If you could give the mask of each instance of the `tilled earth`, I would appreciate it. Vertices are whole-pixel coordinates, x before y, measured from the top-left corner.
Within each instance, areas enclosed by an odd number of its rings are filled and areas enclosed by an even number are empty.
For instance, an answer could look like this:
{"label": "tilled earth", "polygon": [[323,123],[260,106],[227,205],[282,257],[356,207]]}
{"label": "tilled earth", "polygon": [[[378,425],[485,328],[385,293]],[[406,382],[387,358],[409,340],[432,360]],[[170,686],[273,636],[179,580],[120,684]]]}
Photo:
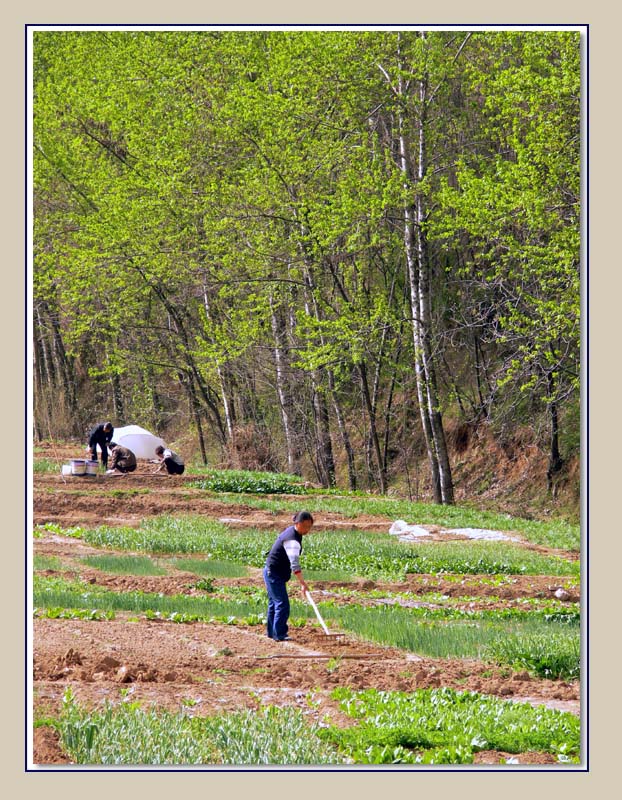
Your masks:
{"label": "tilled earth", "polygon": [[[530,678],[528,673],[496,668],[478,661],[427,658],[357,640],[353,635],[327,637],[316,623],[290,629],[291,641],[278,643],[268,639],[262,628],[201,623],[177,624],[118,613],[113,621],[36,619],[33,624],[33,694],[36,715],[58,714],[65,690],[70,686],[78,701],[94,706],[128,697],[174,711],[191,704],[194,714],[208,714],[269,704],[297,706],[314,719],[349,725],[329,696],[335,686],[407,691],[442,686],[539,704],[580,714],[580,684]],[[122,477],[61,478],[60,474],[36,474],[33,489],[35,525],[53,521],[61,526],[138,525],[142,519],[159,514],[197,514],[230,521],[230,525],[280,530],[289,523],[289,517],[223,503],[187,486],[191,478],[152,476],[153,465],[139,462],[138,472]],[[466,576],[462,579],[415,574],[397,585],[362,581],[348,587],[376,591],[362,602],[419,605],[418,595],[436,592],[471,609],[512,606],[528,598],[552,598],[564,586],[563,602],[578,602],[580,587],[567,579],[544,576],[506,576],[498,584],[483,576]],[[170,594],[200,594],[196,576],[183,572],[162,576],[114,576],[87,567],[76,559],[99,551],[78,540],[48,532],[34,541],[34,555],[54,555],[73,567],[82,580],[118,591],[140,591]],[[52,727],[35,728],[33,758],[35,764],[69,764]],[[386,531],[393,520],[358,517],[354,522],[334,514],[321,514],[316,521],[316,529],[339,527]],[[319,600],[327,597],[345,603],[353,601],[337,591],[339,584],[315,582],[312,587]],[[253,570],[247,579],[214,579],[214,585],[263,585],[259,570]],[[539,753],[522,753],[518,758],[521,764],[555,763],[554,757]],[[476,755],[479,763],[498,764],[507,754],[485,751]],[[149,488],[149,494],[110,494],[110,489]],[[67,460],[76,453],[49,451],[45,456]],[[438,531],[436,538],[448,539]],[[307,702],[311,692],[315,703]]]}

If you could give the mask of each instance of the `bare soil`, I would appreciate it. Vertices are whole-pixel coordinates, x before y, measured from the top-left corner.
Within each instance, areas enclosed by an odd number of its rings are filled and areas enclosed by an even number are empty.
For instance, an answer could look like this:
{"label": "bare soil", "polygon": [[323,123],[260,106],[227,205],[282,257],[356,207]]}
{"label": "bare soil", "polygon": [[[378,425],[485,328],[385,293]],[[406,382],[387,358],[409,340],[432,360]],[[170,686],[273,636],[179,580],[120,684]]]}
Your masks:
{"label": "bare soil", "polygon": [[[407,691],[443,686],[527,702],[580,714],[580,685],[576,682],[542,680],[473,660],[427,658],[357,640],[355,636],[327,637],[314,622],[290,630],[290,642],[273,643],[259,627],[152,621],[118,613],[114,621],[35,619],[33,643],[33,685],[35,718],[58,714],[65,689],[70,686],[78,700],[93,707],[128,695],[148,706],[179,710],[183,703],[192,705],[194,714],[208,714],[269,704],[299,706],[317,718],[351,725],[328,695],[337,686]],[[138,525],[144,518],[165,514],[197,514],[216,519],[229,519],[228,525],[280,530],[289,523],[289,516],[258,511],[240,504],[229,505],[188,486],[192,477],[153,476],[154,465],[140,462],[137,472],[123,477],[66,477],[53,473],[34,474],[34,525],[53,521],[61,526]],[[437,591],[449,598],[464,598],[465,607],[504,607],[528,598],[553,598],[555,591],[564,585],[568,603],[579,600],[580,585],[554,576],[508,576],[495,586],[483,576],[466,576],[457,580],[449,576],[413,575],[395,585],[360,580],[358,588],[379,590],[363,602],[417,604],[417,596]],[[78,559],[97,550],[76,539],[49,533],[34,540],[34,555],[57,555],[86,581],[120,591],[202,594],[195,586],[198,577],[184,572],[162,576],[113,576],[85,566]],[[70,763],[53,728],[42,724],[34,730],[34,763],[47,765]],[[347,520],[335,514],[317,515],[316,527],[387,531],[392,521],[375,517]],[[336,591],[340,584],[317,582],[313,587],[320,597],[330,596],[345,603],[353,601]],[[214,580],[215,585],[263,585],[259,570],[252,570],[248,578]],[[521,764],[555,763],[554,757],[540,753],[523,753],[516,757]],[[481,752],[476,763],[497,764],[510,754]],[[78,454],[51,448],[39,454],[62,462]],[[149,494],[111,493],[115,489],[149,489]],[[311,710],[306,698],[313,691],[317,705]]]}

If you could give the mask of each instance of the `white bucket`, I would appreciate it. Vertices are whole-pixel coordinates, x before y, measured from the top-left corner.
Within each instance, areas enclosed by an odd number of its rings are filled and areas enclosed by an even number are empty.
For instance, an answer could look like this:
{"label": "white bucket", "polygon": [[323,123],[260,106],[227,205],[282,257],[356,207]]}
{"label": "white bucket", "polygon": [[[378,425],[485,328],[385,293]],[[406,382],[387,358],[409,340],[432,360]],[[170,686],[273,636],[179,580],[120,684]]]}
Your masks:
{"label": "white bucket", "polygon": [[64,476],[71,475],[71,473],[72,469],[71,464],[63,464],[61,467],[61,474]]}
{"label": "white bucket", "polygon": [[83,459],[71,459],[71,475],[84,475],[86,472],[86,461]]}
{"label": "white bucket", "polygon": [[86,460],[86,475],[96,475],[97,473],[98,462],[93,460]]}

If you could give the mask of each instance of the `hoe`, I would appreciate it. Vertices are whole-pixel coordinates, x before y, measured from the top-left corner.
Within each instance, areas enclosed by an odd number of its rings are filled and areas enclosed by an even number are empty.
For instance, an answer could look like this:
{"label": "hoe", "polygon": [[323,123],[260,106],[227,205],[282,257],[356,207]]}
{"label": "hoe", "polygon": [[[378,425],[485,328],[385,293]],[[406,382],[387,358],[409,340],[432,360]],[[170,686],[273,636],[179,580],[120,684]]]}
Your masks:
{"label": "hoe", "polygon": [[313,609],[320,624],[326,636],[337,638],[343,638],[344,634],[338,633],[330,633],[315,603],[308,589],[305,593],[307,599]]}

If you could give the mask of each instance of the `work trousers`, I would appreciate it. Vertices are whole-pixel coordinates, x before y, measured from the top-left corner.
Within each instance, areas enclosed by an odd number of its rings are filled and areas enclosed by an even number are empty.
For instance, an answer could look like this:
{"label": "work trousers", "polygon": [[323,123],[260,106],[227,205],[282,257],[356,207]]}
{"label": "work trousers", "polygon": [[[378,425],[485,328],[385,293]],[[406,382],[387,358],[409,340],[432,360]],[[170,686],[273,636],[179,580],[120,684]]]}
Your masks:
{"label": "work trousers", "polygon": [[[101,462],[103,467],[107,469],[108,459],[108,450],[107,445],[100,445],[101,449]],[[90,446],[90,454],[91,460],[97,461],[97,444]]]}
{"label": "work trousers", "polygon": [[183,464],[179,464],[171,458],[165,458],[164,462],[167,472],[172,475],[176,474],[180,475],[184,473],[185,467]]}
{"label": "work trousers", "polygon": [[121,458],[117,460],[115,464],[111,464],[111,468],[117,469],[119,471],[123,473],[127,473],[132,472],[136,470],[137,466],[135,462],[130,462],[126,459]]}
{"label": "work trousers", "polygon": [[282,640],[286,638],[288,633],[288,620],[290,612],[290,603],[287,591],[287,582],[282,578],[270,573],[266,567],[263,571],[264,581],[267,589],[268,597],[267,630],[268,637],[277,640]]}

